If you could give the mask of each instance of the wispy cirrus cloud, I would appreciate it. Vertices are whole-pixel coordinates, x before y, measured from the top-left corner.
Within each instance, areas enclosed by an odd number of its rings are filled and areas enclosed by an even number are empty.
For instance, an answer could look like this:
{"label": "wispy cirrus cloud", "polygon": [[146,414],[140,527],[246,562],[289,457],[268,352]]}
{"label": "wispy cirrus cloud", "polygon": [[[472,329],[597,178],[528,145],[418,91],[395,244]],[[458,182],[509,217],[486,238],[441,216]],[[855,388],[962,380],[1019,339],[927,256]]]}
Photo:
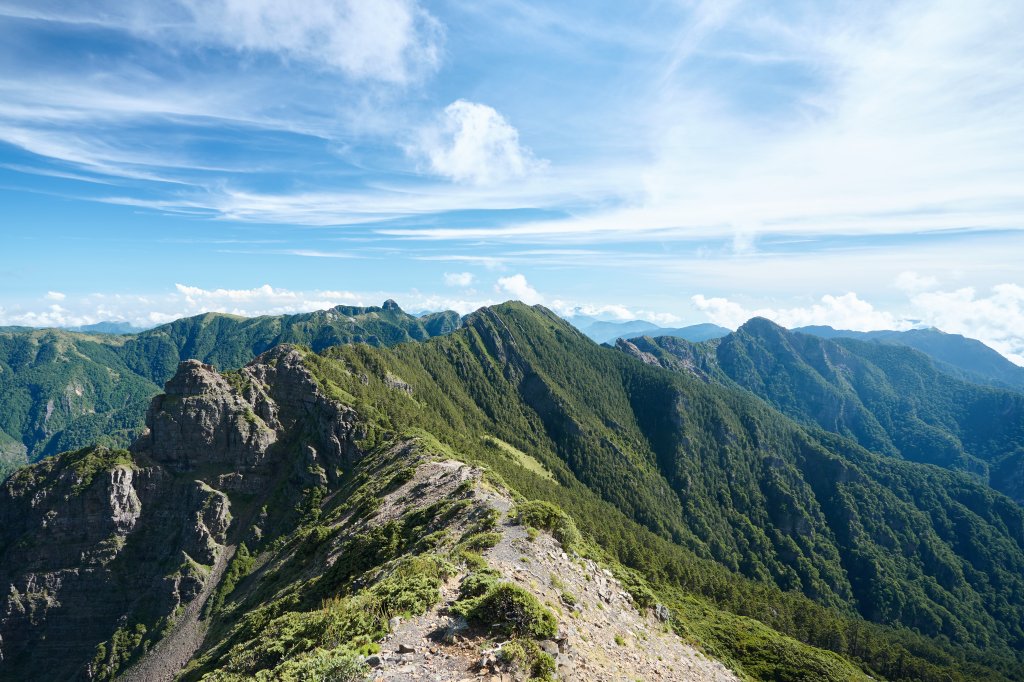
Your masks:
{"label": "wispy cirrus cloud", "polygon": [[371,4],[352,0],[309,0],[299,5],[263,0],[173,0],[169,2],[141,2],[129,4],[100,0],[84,8],[47,0],[20,1],[8,0],[0,7],[0,16],[62,24],[75,24],[119,31],[157,41],[169,41],[181,45],[204,46],[275,55],[281,59],[317,64],[350,77],[404,83],[439,66],[444,27],[414,0],[379,0]]}

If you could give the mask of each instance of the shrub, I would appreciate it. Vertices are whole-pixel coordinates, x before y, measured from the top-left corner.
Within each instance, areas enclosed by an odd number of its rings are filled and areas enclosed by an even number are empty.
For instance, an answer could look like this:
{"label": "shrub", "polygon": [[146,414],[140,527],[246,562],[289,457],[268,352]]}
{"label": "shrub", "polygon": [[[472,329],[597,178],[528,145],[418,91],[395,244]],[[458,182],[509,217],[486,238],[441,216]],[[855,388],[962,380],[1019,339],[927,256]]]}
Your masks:
{"label": "shrub", "polygon": [[491,548],[498,544],[501,539],[501,534],[497,532],[482,532],[472,534],[466,537],[460,544],[461,547],[471,551],[478,551]]}
{"label": "shrub", "polygon": [[530,593],[517,585],[499,582],[491,585],[482,595],[457,602],[453,607],[454,612],[506,636],[531,637],[541,639],[554,637],[557,632],[557,621],[553,613],[546,608]]}
{"label": "shrub", "polygon": [[535,500],[518,504],[514,511],[513,517],[516,522],[526,526],[547,530],[560,542],[566,551],[575,550],[582,542],[582,538],[574,522],[567,514],[554,504],[544,501]]}
{"label": "shrub", "polygon": [[531,676],[530,682],[548,682],[554,679],[556,667],[553,657],[543,651],[535,641],[524,639],[514,639],[505,644],[499,652],[500,659],[507,664],[520,670],[528,672]]}

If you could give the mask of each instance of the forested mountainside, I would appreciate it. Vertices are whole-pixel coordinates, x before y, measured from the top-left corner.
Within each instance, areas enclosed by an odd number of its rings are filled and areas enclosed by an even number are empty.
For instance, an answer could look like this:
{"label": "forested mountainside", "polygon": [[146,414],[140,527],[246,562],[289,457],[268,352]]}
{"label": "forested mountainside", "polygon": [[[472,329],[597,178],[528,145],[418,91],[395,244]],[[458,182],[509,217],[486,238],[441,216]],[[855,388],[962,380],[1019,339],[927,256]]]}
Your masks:
{"label": "forested mountainside", "polygon": [[[509,652],[494,654],[494,666],[519,665],[538,677],[552,666],[599,666],[588,679],[615,679],[614,660],[576,655],[597,632],[617,635],[606,651],[632,645],[630,656],[646,654],[657,614],[679,635],[746,679],[1024,680],[1024,510],[974,476],[870,452],[848,438],[801,426],[745,390],[647,364],[613,349],[599,347],[547,310],[507,303],[473,313],[458,332],[428,341],[380,348],[360,344],[334,347],[320,354],[283,347],[224,377],[198,363],[186,363],[149,411],[147,434],[129,451],[87,449],[46,460],[9,478],[0,495],[0,578],[12,587],[0,627],[7,673],[40,672],[29,648],[64,637],[75,645],[62,673],[98,678],[136,665],[132,680],[188,662],[186,679],[297,679],[306,666],[379,666],[383,674],[414,660],[426,674],[442,664],[424,660],[421,639],[400,655],[403,624],[390,616],[428,614],[451,661],[472,637],[515,640]],[[601,590],[618,605],[604,616],[586,593],[584,622],[595,624],[564,641],[557,639],[577,623],[570,606],[582,590],[554,598],[555,582],[585,584],[555,549],[512,560],[541,571],[526,577],[507,565],[509,548],[531,546],[523,525],[550,529],[572,564],[575,555],[608,568],[617,580]],[[670,655],[680,666],[697,665],[691,651],[675,648]],[[633,625],[613,624],[598,621],[625,612]],[[712,665],[699,674],[726,674]]]}
{"label": "forested mountainside", "polygon": [[671,337],[633,339],[619,344],[619,348],[646,361],[749,390],[795,419],[853,439],[871,451],[969,472],[1020,502],[1024,501],[1024,394],[962,381],[937,367],[929,357],[909,347],[843,338],[828,339],[788,331],[767,320],[755,318],[723,339],[695,344]]}
{"label": "forested mountainside", "polygon": [[[837,330],[827,326],[812,326],[791,330],[826,338],[851,338],[885,344],[909,346],[926,354],[934,360],[938,368],[952,375],[971,382],[1024,391],[1024,367],[1020,367],[980,341],[957,334],[946,333],[936,329],[915,329],[903,331],[881,331],[861,332],[846,330]],[[657,333],[646,335],[655,336],[665,335]]]}
{"label": "forested mountainside", "polygon": [[402,311],[392,300],[379,307],[362,308],[343,306],[307,314],[246,318],[214,313],[183,319],[134,335],[108,336],[47,329],[8,328],[0,331],[0,477],[20,465],[59,452],[99,442],[111,447],[125,447],[139,434],[148,402],[175,371],[180,361],[195,358],[224,369],[237,369],[261,353],[281,343],[296,343],[318,350],[340,343],[359,342],[374,345],[386,345],[448,333],[460,325],[459,315],[451,311],[415,317]]}

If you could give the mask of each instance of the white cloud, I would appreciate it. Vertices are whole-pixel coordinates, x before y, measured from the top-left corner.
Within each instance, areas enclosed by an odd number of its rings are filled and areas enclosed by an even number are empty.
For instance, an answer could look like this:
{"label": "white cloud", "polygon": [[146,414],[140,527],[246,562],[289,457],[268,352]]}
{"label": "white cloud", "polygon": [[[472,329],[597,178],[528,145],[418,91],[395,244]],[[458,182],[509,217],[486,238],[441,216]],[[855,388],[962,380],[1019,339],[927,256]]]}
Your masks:
{"label": "white cloud", "polygon": [[29,2],[14,0],[0,11],[4,15],[123,31],[158,42],[209,45],[237,50],[278,54],[283,60],[308,62],[342,72],[351,77],[403,83],[421,73],[435,69],[439,65],[443,28],[439,22],[414,0],[306,0],[301,3],[279,2],[275,0],[172,0],[168,2],[139,2],[128,4],[111,0],[93,2],[85,9],[54,0],[33,0]]}
{"label": "white cloud", "polygon": [[699,294],[691,298],[694,305],[714,322],[723,326],[735,328],[752,317],[766,317],[785,327],[790,328],[812,325],[826,325],[841,329],[863,331],[885,329],[905,329],[911,327],[909,323],[888,312],[878,310],[870,303],[859,298],[856,293],[850,292],[841,296],[824,295],[818,303],[801,307],[779,308],[768,307],[749,309],[727,298],[717,297],[708,298]]}
{"label": "white cloud", "polygon": [[467,287],[471,285],[475,278],[473,274],[469,272],[464,272],[450,273],[446,272],[443,276],[443,279],[446,286],[455,287]]}
{"label": "white cloud", "polygon": [[980,340],[1018,364],[1024,365],[1024,286],[1006,283],[994,286],[988,296],[980,296],[971,286],[951,291],[933,291],[917,293],[911,299],[916,314],[920,315],[922,323],[950,333],[956,333]]}
{"label": "white cloud", "polygon": [[61,292],[53,291],[48,291],[45,297],[48,300],[57,301],[61,301],[66,299],[66,294]]}
{"label": "white cloud", "polygon": [[960,334],[983,342],[1017,364],[1024,365],[1024,286],[1008,283],[993,286],[988,295],[979,295],[975,288],[967,287],[949,291],[933,290],[924,291],[918,286],[922,278],[930,288],[936,284],[932,278],[909,277],[905,279],[919,288],[908,290],[909,304],[902,314],[879,309],[853,292],[839,296],[825,295],[819,302],[808,306],[751,308],[724,297],[707,297],[698,294],[691,298],[694,306],[718,324],[734,328],[754,316],[765,317],[789,328],[811,325],[827,325],[835,328],[862,331],[885,329],[904,330],[916,327],[934,327],[948,333]]}
{"label": "white cloud", "polygon": [[440,43],[443,31],[437,20],[411,0],[307,0],[297,3],[274,0],[182,0],[195,22],[189,36],[236,49],[274,52],[285,58],[323,64],[355,78],[368,78],[404,84],[418,74],[435,69],[440,62]]}
{"label": "white cloud", "polygon": [[524,275],[520,274],[517,274],[506,277],[498,278],[495,288],[497,292],[504,294],[529,305],[540,304],[544,302],[544,297],[528,283]]}
{"label": "white cloud", "polygon": [[542,167],[544,163],[536,160],[530,150],[520,145],[518,131],[498,112],[490,106],[459,99],[446,107],[439,123],[421,131],[420,138],[410,151],[427,159],[432,171],[455,181],[483,185],[490,185],[524,176]]}
{"label": "white cloud", "polygon": [[898,275],[894,283],[897,288],[908,293],[914,293],[928,290],[934,288],[938,285],[938,280],[932,276],[923,276],[913,271],[904,271]]}

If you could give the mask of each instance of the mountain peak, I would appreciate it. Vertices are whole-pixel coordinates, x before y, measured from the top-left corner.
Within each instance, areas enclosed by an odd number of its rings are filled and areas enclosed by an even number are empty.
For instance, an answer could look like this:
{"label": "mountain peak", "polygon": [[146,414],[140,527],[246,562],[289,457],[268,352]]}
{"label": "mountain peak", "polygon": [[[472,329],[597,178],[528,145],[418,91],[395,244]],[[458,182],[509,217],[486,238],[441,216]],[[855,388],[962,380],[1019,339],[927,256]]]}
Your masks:
{"label": "mountain peak", "polygon": [[737,332],[745,332],[751,334],[777,333],[782,333],[787,331],[784,327],[765,317],[756,316],[751,318],[737,329]]}
{"label": "mountain peak", "polygon": [[403,312],[399,305],[395,300],[391,299],[387,299],[382,306],[382,310],[390,312]]}

